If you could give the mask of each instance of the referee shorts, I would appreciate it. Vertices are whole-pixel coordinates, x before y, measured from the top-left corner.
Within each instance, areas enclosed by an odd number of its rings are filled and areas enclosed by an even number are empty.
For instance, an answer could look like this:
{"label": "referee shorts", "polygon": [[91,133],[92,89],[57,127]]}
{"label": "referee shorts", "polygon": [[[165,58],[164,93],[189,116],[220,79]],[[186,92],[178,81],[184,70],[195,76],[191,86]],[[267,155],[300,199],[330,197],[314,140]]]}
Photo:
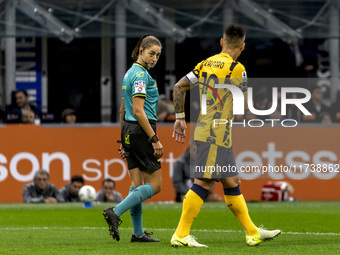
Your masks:
{"label": "referee shorts", "polygon": [[195,141],[197,147],[197,151],[194,169],[194,178],[203,179],[211,179],[217,181],[223,178],[229,178],[238,175],[239,173],[238,169],[237,169],[232,147],[228,148],[205,142],[199,141]]}
{"label": "referee shorts", "polygon": [[[157,159],[154,155],[154,150],[152,144],[148,142],[149,138],[141,126],[136,122],[124,121],[121,134],[121,138],[123,147],[124,148],[129,170],[136,168],[139,168],[140,171],[155,171],[161,168],[160,159]],[[156,134],[156,122],[150,121],[151,126]]]}

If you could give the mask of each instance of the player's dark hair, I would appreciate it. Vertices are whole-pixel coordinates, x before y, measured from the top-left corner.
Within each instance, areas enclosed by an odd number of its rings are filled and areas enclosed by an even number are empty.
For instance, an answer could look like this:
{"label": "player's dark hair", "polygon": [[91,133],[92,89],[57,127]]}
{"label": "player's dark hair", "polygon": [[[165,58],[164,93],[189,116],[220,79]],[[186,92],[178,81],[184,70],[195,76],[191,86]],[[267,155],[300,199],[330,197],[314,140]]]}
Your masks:
{"label": "player's dark hair", "polygon": [[147,49],[154,45],[158,45],[158,46],[162,47],[161,42],[154,36],[148,34],[144,34],[140,39],[134,49],[131,56],[135,62],[137,60],[141,50]]}
{"label": "player's dark hair", "polygon": [[71,183],[75,182],[79,182],[83,184],[84,184],[84,178],[80,175],[74,175],[71,180]]}
{"label": "player's dark hair", "polygon": [[243,40],[245,36],[245,31],[243,27],[241,25],[237,24],[232,24],[227,27],[224,32],[224,36],[223,37],[228,46],[232,48],[236,48],[241,46],[243,42]]}

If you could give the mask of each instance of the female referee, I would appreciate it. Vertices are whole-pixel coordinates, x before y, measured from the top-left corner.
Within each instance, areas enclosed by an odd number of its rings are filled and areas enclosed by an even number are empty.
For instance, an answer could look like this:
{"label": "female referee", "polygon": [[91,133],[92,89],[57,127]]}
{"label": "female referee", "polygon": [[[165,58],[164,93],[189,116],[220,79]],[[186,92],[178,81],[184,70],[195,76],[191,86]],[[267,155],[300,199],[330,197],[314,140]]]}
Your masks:
{"label": "female referee", "polygon": [[120,120],[122,144],[120,150],[120,155],[127,160],[129,172],[131,177],[131,184],[129,195],[120,203],[115,207],[105,208],[103,214],[109,226],[110,235],[119,242],[120,238],[118,227],[121,223],[120,216],[130,209],[130,213],[132,218],[134,232],[130,242],[159,242],[159,240],[148,236],[153,233],[144,232],[142,224],[142,202],[160,192],[161,188],[161,166],[160,159],[163,154],[163,147],[156,133],[156,126],[158,102],[159,95],[156,81],[148,74],[148,69],[153,68],[156,64],[161,54],[162,45],[156,37],[149,35],[144,35],[140,39],[133,51],[132,56],[133,60],[135,61],[124,77],[122,88],[123,92],[123,97],[120,109]]}

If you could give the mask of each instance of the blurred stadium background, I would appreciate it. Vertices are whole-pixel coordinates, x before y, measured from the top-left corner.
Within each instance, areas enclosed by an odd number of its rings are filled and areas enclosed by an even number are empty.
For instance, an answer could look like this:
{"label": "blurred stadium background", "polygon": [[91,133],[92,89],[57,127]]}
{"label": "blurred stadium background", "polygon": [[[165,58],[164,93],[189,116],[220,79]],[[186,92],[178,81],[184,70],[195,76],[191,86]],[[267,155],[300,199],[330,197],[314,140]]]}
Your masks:
{"label": "blurred stadium background", "polygon": [[[181,77],[199,61],[220,50],[218,42],[226,25],[235,22],[244,25],[247,31],[246,50],[239,60],[247,66],[249,77],[307,77],[339,78],[339,0],[301,0],[294,1],[242,0],[157,1],[83,0],[13,0],[9,1],[1,0],[0,5],[0,35],[2,40],[0,86],[3,97],[3,107],[11,102],[11,91],[16,89],[15,74],[16,76],[15,62],[35,61],[35,68],[30,68],[40,78],[36,88],[32,88],[31,93],[36,93],[35,102],[46,112],[52,113],[55,121],[59,121],[62,110],[70,106],[78,110],[78,122],[117,122],[117,107],[121,99],[120,83],[125,72],[131,63],[130,54],[138,38],[146,32],[161,38],[164,45],[163,55],[152,74],[157,78],[161,93],[170,96],[170,90],[176,80]],[[332,103],[335,102],[339,86],[323,86],[329,98],[332,95]],[[295,63],[293,45],[296,40],[303,58],[301,63]],[[25,52],[36,52],[35,59],[28,54],[20,54],[25,48],[25,43],[34,48]]]}
{"label": "blurred stadium background", "polygon": [[[0,0],[0,92],[2,96],[1,108],[5,110],[12,102],[13,92],[18,89],[28,89],[31,101],[43,111],[41,126],[2,125],[0,131],[0,180],[3,184],[0,191],[5,193],[8,187],[17,189],[13,194],[2,198],[0,202],[20,202],[22,187],[32,181],[33,173],[40,168],[47,168],[51,173],[51,182],[56,184],[58,188],[68,182],[73,174],[83,174],[87,183],[99,189],[101,180],[105,177],[114,177],[117,182],[117,188],[123,195],[127,194],[128,177],[126,168],[116,152],[117,146],[115,142],[119,138],[118,113],[121,97],[121,82],[125,72],[132,62],[130,54],[140,36],[148,32],[160,38],[164,46],[160,60],[157,65],[150,73],[158,81],[159,91],[170,100],[173,84],[194,67],[197,62],[220,51],[218,42],[225,26],[231,23],[241,23],[247,31],[246,48],[240,59],[247,69],[248,77],[293,78],[312,78],[322,90],[324,97],[323,101],[331,110],[333,124],[321,124],[316,121],[288,131],[280,128],[270,131],[266,127],[258,131],[236,128],[234,136],[236,156],[246,151],[252,151],[258,154],[248,154],[247,162],[284,164],[292,162],[339,164],[339,127],[340,115],[339,92],[339,20],[340,0],[189,0],[185,1],[169,0],[150,1],[140,0]],[[292,182],[298,198],[305,200],[323,200],[340,199],[340,195],[336,190],[339,174],[320,175],[309,173],[303,176],[264,176],[267,178],[244,178],[246,199],[259,200],[262,185],[273,178]],[[175,145],[171,140],[171,123],[160,124],[160,131],[166,150],[163,164],[165,189],[170,191],[159,196],[155,200],[173,200],[174,194],[170,178],[174,160],[183,153],[185,146]],[[70,127],[61,124],[61,113],[66,107],[77,110],[77,124]],[[245,156],[238,161],[247,161]],[[321,190],[315,194],[315,187]]]}

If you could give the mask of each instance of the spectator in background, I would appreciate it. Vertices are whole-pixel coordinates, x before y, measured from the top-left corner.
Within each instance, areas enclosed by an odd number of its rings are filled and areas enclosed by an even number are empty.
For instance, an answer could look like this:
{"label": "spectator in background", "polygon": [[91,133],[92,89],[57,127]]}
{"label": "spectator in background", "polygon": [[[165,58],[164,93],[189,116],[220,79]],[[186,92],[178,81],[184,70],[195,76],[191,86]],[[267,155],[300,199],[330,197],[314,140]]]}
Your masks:
{"label": "spectator in background", "polygon": [[79,191],[84,184],[84,180],[82,176],[80,175],[74,175],[71,180],[71,182],[67,184],[59,190],[60,194],[62,195],[66,203],[67,202],[80,202],[80,199],[78,195]]}
{"label": "spectator in background", "polygon": [[97,198],[94,200],[97,202],[107,202],[120,203],[123,199],[122,195],[119,192],[115,191],[115,181],[107,178],[108,179],[104,179],[102,183],[102,190],[98,192],[97,193]]}
{"label": "spectator in background", "polygon": [[320,115],[320,122],[324,124],[332,124],[332,118],[330,113],[326,112],[321,112]]}
{"label": "spectator in background", "polygon": [[[279,100],[277,104],[277,106],[273,113],[272,113],[267,116],[266,115],[266,119],[268,119],[273,120],[268,123],[270,123],[269,126],[281,126],[281,122],[285,119],[286,119],[284,115],[283,117],[281,114],[281,101]],[[271,104],[269,108],[273,107],[272,106]]]}
{"label": "spectator in background", "polygon": [[335,103],[333,103],[332,108],[333,115],[332,116],[334,117],[333,121],[338,122],[340,122],[340,92],[339,92],[336,99]]}
{"label": "spectator in background", "polygon": [[[6,117],[5,111],[4,111],[0,108],[0,124],[5,122],[5,115]],[[1,108],[2,102],[2,96],[0,92],[0,106]]]}
{"label": "spectator in background", "polygon": [[173,101],[168,99],[165,94],[161,94],[159,97],[157,115],[157,121],[164,122],[168,122],[175,121],[175,111]]}
{"label": "spectator in background", "polygon": [[321,87],[315,86],[311,88],[311,100],[305,104],[305,108],[312,114],[311,116],[305,115],[302,117],[304,121],[308,121],[319,122],[321,121],[320,114],[323,112],[331,113],[331,108],[324,104],[323,101],[323,92]]}
{"label": "spectator in background", "polygon": [[21,123],[24,124],[35,124],[35,113],[31,110],[22,110],[21,117]]}
{"label": "spectator in background", "polygon": [[8,123],[9,122],[21,122],[22,114],[24,110],[30,110],[34,112],[35,116],[35,124],[40,124],[41,117],[41,113],[40,109],[35,106],[34,105],[29,103],[29,99],[28,94],[26,90],[19,90],[15,92],[15,104],[8,107],[6,113]]}
{"label": "spectator in background", "polygon": [[75,110],[70,108],[66,108],[62,113],[62,121],[63,123],[74,124],[76,123],[77,118]]}
{"label": "spectator in background", "polygon": [[[300,109],[294,104],[290,104],[286,105],[287,109],[287,113],[286,118],[291,119],[293,119],[299,122],[302,120],[302,113]],[[295,93],[294,93],[290,95],[291,100],[292,99],[298,99],[298,95]]]}
{"label": "spectator in background", "polygon": [[[254,108],[258,110],[267,110],[270,108],[271,102],[268,96],[268,94],[265,88],[261,88],[258,93],[254,95]],[[259,119],[265,120],[265,116],[259,115],[256,117]]]}
{"label": "spectator in background", "polygon": [[25,186],[23,190],[23,202],[26,203],[53,203],[64,202],[64,199],[59,192],[55,185],[49,183],[49,173],[45,170],[39,170],[35,173],[34,178],[34,182],[26,185]]}
{"label": "spectator in background", "polygon": [[[196,157],[197,147],[194,141],[191,141],[189,146],[186,149],[181,157],[175,162],[174,169],[172,177],[173,185],[175,189],[176,193],[176,202],[182,202],[185,196],[189,189],[193,184],[194,179],[193,177],[194,173],[195,161]],[[220,196],[212,192],[214,185],[210,191],[205,201],[210,202],[218,202],[223,201]]]}
{"label": "spectator in background", "polygon": [[245,110],[244,119],[248,124],[248,120],[249,121],[253,119],[259,119],[258,116],[251,112],[252,111],[247,110],[246,112]]}

